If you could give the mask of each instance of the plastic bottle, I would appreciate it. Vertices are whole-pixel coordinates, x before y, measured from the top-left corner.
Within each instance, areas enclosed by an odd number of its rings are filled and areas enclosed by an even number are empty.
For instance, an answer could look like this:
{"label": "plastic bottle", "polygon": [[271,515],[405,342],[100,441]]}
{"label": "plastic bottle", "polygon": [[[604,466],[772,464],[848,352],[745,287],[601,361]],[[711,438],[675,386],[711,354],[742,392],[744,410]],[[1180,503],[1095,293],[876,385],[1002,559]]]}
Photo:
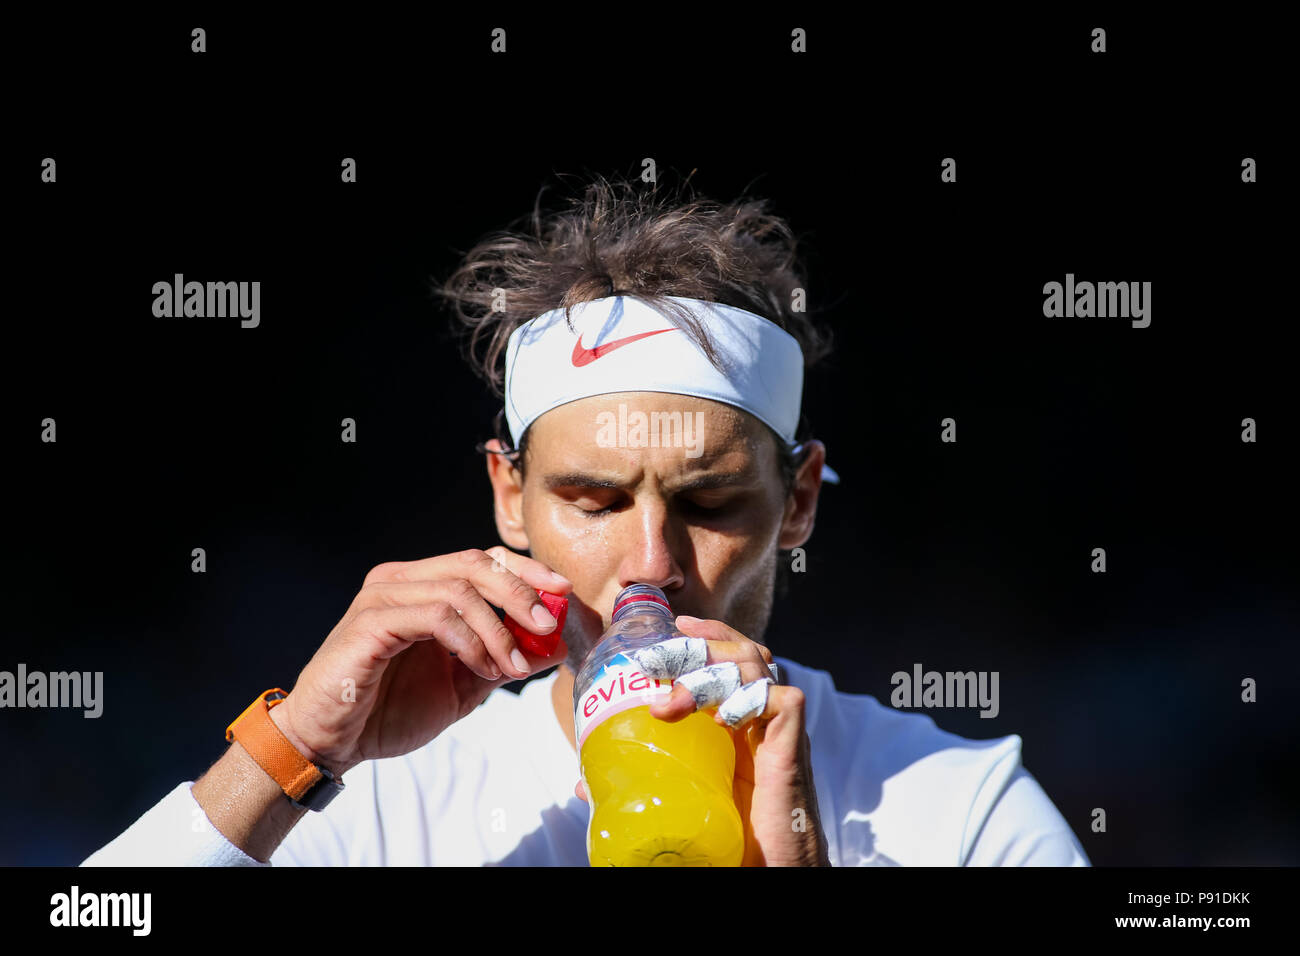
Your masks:
{"label": "plastic bottle", "polygon": [[744,830],[733,796],[735,745],[731,730],[713,721],[716,708],[697,711],[677,722],[663,721],[649,714],[649,703],[658,696],[671,694],[673,680],[646,678],[627,653],[681,635],[664,593],[655,586],[637,584],[624,589],[615,600],[611,626],[593,648],[574,682],[575,727],[583,781],[592,807],[586,845],[592,866],[739,866],[744,854]]}

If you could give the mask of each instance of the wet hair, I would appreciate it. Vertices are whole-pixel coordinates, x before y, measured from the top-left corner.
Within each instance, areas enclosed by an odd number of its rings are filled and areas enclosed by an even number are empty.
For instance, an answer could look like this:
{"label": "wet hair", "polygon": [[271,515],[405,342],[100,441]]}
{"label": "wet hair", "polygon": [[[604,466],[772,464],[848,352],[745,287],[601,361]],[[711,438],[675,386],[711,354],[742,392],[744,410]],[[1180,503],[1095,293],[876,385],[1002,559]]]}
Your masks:
{"label": "wet hair", "polygon": [[[522,323],[559,307],[568,310],[580,303],[615,295],[633,296],[665,313],[696,342],[715,367],[723,367],[703,321],[668,295],[731,305],[765,317],[797,339],[807,368],[831,351],[831,336],[805,311],[794,311],[796,290],[807,290],[806,273],[797,253],[798,242],[787,222],[770,211],[768,200],[745,196],[725,204],[697,196],[687,179],[675,188],[595,175],[555,209],[543,211],[544,186],[531,211],[504,230],[489,234],[467,252],[454,272],[433,291],[454,313],[468,361],[498,397],[503,396],[505,353],[510,334]],[[496,436],[521,474],[526,460],[528,432],[513,449],[501,410],[495,420]],[[787,494],[799,463],[773,431]],[[804,442],[809,434],[807,419],[801,415],[795,441]]]}

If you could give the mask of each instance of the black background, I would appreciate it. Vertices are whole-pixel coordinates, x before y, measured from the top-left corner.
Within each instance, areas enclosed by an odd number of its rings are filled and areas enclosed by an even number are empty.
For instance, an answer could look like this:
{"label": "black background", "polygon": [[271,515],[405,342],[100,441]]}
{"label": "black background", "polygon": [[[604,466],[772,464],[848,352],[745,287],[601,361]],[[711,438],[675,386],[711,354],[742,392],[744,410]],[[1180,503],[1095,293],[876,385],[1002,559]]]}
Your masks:
{"label": "black background", "polygon": [[[1098,865],[1296,864],[1300,859],[1292,770],[1297,732],[1295,437],[1291,203],[1278,136],[1293,120],[1280,86],[1279,29],[1262,21],[1133,23],[1112,15],[838,20],[831,15],[706,20],[626,10],[627,21],[575,12],[555,15],[309,16],[290,22],[196,14],[13,22],[5,216],[10,237],[2,429],[7,486],[0,669],[104,671],[104,716],[57,710],[0,712],[0,739],[13,772],[0,797],[0,864],[77,864],[184,779],[195,779],[222,753],[224,728],[262,688],[290,684],[376,564],[496,543],[484,466],[473,451],[498,407],[465,363],[428,290],[480,236],[522,215],[556,174],[638,174],[643,156],[723,202],[745,190],[770,198],[807,245],[811,304],[835,330],[837,352],[807,379],[804,407],[843,482],[824,489],[818,525],[765,640],[776,653],[831,672],[839,689],[889,700],[894,670],[998,670],[1002,712],[930,711],[941,727],[971,737],[1022,735],[1024,759]],[[261,280],[262,322],[154,319],[151,286],[179,272],[198,280]],[[1044,319],[1042,286],[1070,272],[1083,281],[1152,281],[1152,322]],[[489,30],[507,27],[509,54],[488,53]],[[808,28],[809,54],[789,54],[789,30]],[[1088,52],[1092,26],[1108,27],[1108,53]],[[207,27],[208,53],[189,53],[192,26]],[[341,157],[357,158],[359,183],[339,182]],[[958,443],[939,442],[940,419],[957,419]],[[58,184],[38,180],[43,157],[58,160]],[[1258,160],[1260,183],[1240,182],[1244,156]],[[945,156],[958,159],[958,183],[938,181]],[[1242,678],[1259,681],[1258,703],[1240,702]],[[343,417],[358,421],[357,444],[338,440]],[[193,547],[207,549],[207,574],[189,571]],[[1107,574],[1089,571],[1093,547],[1107,549]],[[57,419],[58,443],[39,441],[44,417]],[[1244,417],[1258,421],[1258,443],[1239,441]],[[1094,807],[1107,810],[1107,832],[1090,831]]]}

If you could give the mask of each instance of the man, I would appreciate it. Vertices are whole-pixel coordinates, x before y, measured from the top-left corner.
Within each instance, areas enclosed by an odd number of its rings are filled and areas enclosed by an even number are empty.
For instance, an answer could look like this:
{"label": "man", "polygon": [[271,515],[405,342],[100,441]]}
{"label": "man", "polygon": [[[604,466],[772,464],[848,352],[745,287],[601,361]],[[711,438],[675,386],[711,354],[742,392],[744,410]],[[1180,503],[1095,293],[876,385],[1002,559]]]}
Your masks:
{"label": "man", "polygon": [[[826,450],[807,435],[800,405],[804,367],[828,351],[828,340],[797,305],[805,288],[788,226],[755,200],[720,205],[597,180],[567,209],[481,243],[440,291],[470,330],[469,351],[503,399],[508,433],[484,445],[499,537],[505,545],[379,565],[283,700],[256,699],[233,726],[229,751],[196,783],[185,782],[85,864],[334,865],[585,865],[588,814],[574,740],[574,676],[609,621],[615,594],[633,582],[660,587],[708,665],[732,662],[758,702],[735,730],[737,802],[745,824],[747,865],[1088,865],[1067,823],[1021,764],[1019,736],[973,742],[939,730],[930,717],[890,710],[869,697],[837,692],[829,675],[772,655],[763,644],[781,552],[803,545],[812,533]],[[537,590],[568,596],[568,620],[552,654],[526,652],[492,607],[542,639],[557,630]],[[683,686],[650,708],[657,719],[680,720],[700,705]],[[555,671],[512,694],[502,686],[552,667]]]}

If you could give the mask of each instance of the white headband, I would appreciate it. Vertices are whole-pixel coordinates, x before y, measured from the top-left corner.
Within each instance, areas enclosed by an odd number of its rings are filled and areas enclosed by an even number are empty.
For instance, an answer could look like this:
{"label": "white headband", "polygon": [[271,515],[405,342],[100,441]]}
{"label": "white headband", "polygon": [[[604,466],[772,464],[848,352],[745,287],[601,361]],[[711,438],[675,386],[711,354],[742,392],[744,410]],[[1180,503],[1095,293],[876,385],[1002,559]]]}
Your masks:
{"label": "white headband", "polygon": [[[714,367],[697,343],[664,314],[631,296],[613,296],[574,305],[570,313],[573,329],[569,328],[563,308],[553,310],[522,324],[508,338],[505,375],[505,415],[515,447],[528,427],[544,413],[563,404],[593,396],[618,392],[645,391],[688,395],[717,401],[745,410],[769,426],[791,447],[800,416],[804,356],[797,340],[766,318],[729,305],[673,296],[667,297],[701,320],[727,374]],[[826,467],[823,478],[836,482],[835,473]]]}

